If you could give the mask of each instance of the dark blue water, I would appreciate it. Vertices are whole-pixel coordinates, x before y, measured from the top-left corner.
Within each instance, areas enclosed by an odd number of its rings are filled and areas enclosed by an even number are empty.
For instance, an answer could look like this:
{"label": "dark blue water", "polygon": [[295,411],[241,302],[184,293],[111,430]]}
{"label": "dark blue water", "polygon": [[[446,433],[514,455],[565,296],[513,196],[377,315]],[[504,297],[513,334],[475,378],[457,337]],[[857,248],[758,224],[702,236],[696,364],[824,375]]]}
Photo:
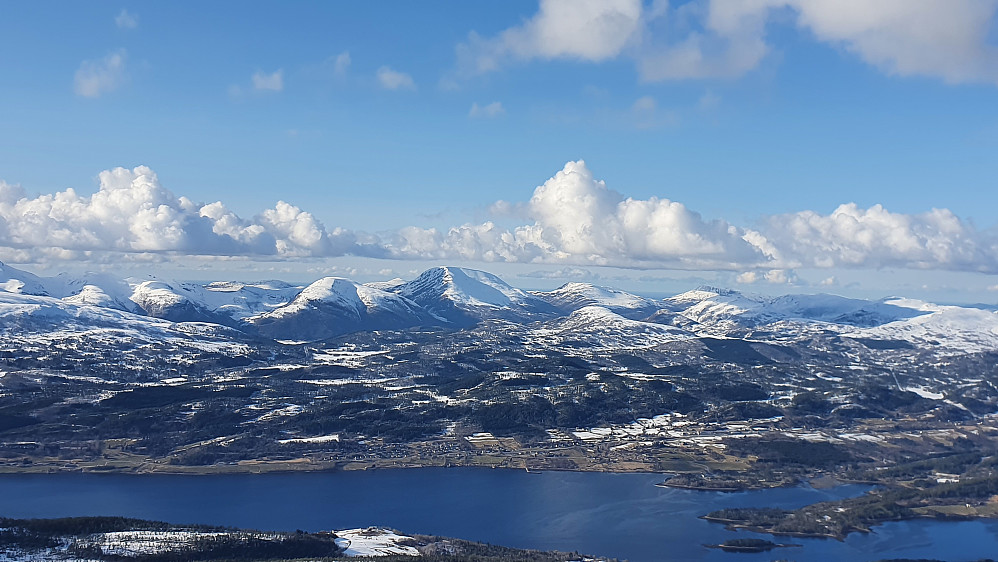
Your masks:
{"label": "dark blue water", "polygon": [[701,521],[697,516],[722,507],[763,506],[793,508],[816,502],[861,494],[866,488],[846,485],[826,491],[804,487],[729,494],[655,488],[661,475],[551,472],[529,474],[522,471],[450,468],[330,473],[201,476],[61,474],[45,475],[0,475],[0,515],[15,517],[47,517],[93,515],[117,515],[184,523],[205,523],[269,530],[322,530],[378,525],[396,528],[406,532],[444,535],[526,548],[573,550],[641,562],[680,560],[768,561],[778,558],[801,560],[849,561],[888,558],[934,558],[957,561],[998,556],[998,521],[950,522],[922,521],[886,524],[867,535],[852,534],[845,542],[820,539],[786,539],[805,546],[759,554],[726,553],[701,546],[739,537],[766,536],[725,530],[722,526]]}

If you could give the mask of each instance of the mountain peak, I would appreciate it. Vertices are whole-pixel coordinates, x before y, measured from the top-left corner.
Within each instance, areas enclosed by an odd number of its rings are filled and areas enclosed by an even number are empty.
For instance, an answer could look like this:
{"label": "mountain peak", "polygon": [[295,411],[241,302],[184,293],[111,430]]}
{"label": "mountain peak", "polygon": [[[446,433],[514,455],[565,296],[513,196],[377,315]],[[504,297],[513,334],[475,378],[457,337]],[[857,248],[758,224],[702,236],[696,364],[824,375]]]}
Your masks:
{"label": "mountain peak", "polygon": [[434,315],[459,325],[469,325],[485,318],[498,317],[521,320],[540,314],[547,316],[555,313],[554,308],[542,300],[510,285],[497,276],[487,272],[466,268],[443,266],[426,270],[415,279],[389,290],[411,300]]}

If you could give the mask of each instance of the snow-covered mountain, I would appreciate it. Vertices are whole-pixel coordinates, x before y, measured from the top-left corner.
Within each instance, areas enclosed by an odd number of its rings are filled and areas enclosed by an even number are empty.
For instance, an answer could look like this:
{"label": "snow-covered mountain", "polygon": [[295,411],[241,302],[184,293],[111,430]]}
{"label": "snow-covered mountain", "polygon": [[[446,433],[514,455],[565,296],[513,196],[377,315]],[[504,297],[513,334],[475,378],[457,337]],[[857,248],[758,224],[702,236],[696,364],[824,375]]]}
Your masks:
{"label": "snow-covered mountain", "polygon": [[998,312],[975,308],[937,305],[917,300],[896,298],[885,301],[884,305],[902,308],[918,313],[911,317],[864,328],[842,334],[848,336],[878,340],[890,340],[907,342],[919,348],[947,347],[957,351],[963,351],[971,353],[998,350]]}
{"label": "snow-covered mountain", "polygon": [[253,283],[220,282],[184,283],[155,279],[120,279],[106,274],[42,277],[0,263],[0,331],[30,325],[34,331],[84,325],[130,325],[150,321],[159,329],[161,321],[223,325],[241,331],[244,335],[279,340],[319,340],[353,332],[430,327],[459,331],[493,319],[525,325],[537,322],[533,336],[592,342],[603,340],[625,346],[686,337],[761,338],[778,333],[782,341],[804,340],[816,331],[829,332],[858,341],[901,341],[920,349],[949,349],[952,353],[998,351],[998,313],[982,307],[945,306],[893,297],[873,302],[824,294],[770,297],[705,286],[658,301],[610,288],[572,282],[552,291],[530,293],[513,287],[491,273],[458,267],[433,267],[412,280],[359,284],[344,278],[326,277],[304,287],[276,281]]}
{"label": "snow-covered mountain", "polygon": [[559,312],[555,307],[535,296],[509,285],[493,274],[471,269],[452,267],[435,267],[424,272],[414,280],[391,288],[393,292],[412,301],[437,318],[457,326],[469,326],[485,319],[498,318],[507,320],[526,321],[557,316]]}
{"label": "snow-covered mountain", "polygon": [[232,318],[211,309],[207,304],[197,297],[199,292],[195,290],[186,290],[181,286],[175,285],[165,281],[147,280],[134,285],[130,300],[138,306],[148,316],[165,319],[175,322],[207,322],[227,325],[233,323]]}
{"label": "snow-covered mountain", "polygon": [[651,316],[664,307],[661,302],[607,287],[598,286],[587,283],[572,282],[564,285],[553,291],[545,292],[533,292],[532,294],[567,314],[589,306],[601,307],[629,319],[644,319]]}
{"label": "snow-covered mountain", "polygon": [[735,291],[710,287],[702,287],[665,299],[663,308],[703,326],[726,329],[744,328],[784,321],[822,322],[849,326],[864,327],[875,326],[923,315],[926,311],[882,301],[869,301],[825,294],[810,295],[800,294],[771,297],[747,294]]}
{"label": "snow-covered mountain", "polygon": [[405,297],[338,277],[327,277],[314,282],[299,293],[291,302],[267,312],[248,318],[248,322],[263,334],[276,339],[309,340],[323,339],[351,332],[409,328],[414,326],[431,324],[438,325],[442,322]]}
{"label": "snow-covered mountain", "polygon": [[43,279],[35,275],[12,267],[0,262],[0,291],[32,295],[49,295]]}
{"label": "snow-covered mountain", "polygon": [[532,337],[541,340],[545,340],[555,345],[585,346],[591,349],[608,349],[621,350],[655,346],[667,342],[695,338],[695,334],[679,328],[654,323],[632,320],[601,306],[590,305],[575,310],[565,317],[544,322],[531,332]]}

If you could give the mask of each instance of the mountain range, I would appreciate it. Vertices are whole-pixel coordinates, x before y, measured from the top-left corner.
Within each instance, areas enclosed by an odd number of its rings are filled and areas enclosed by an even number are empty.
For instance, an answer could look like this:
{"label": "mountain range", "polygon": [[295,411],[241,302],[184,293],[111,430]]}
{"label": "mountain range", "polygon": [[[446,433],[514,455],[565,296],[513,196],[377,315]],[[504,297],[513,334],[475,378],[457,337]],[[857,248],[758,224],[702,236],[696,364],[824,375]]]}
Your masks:
{"label": "mountain range", "polygon": [[238,330],[242,335],[284,341],[316,341],[351,333],[422,328],[461,330],[489,321],[533,324],[550,333],[604,331],[615,325],[620,330],[673,340],[708,335],[757,339],[771,338],[788,329],[823,329],[848,337],[977,351],[998,349],[998,313],[975,307],[948,306],[895,297],[872,301],[825,294],[799,294],[771,297],[706,286],[663,299],[653,299],[587,283],[568,283],[552,291],[523,291],[486,272],[456,267],[432,267],[410,281],[397,280],[363,284],[340,277],[325,277],[305,286],[276,281],[241,283],[224,281],[204,283],[164,281],[153,278],[117,278],[106,274],[42,277],[0,263],[0,328],[31,325],[37,330],[88,324],[163,327],[162,322],[215,324]]}

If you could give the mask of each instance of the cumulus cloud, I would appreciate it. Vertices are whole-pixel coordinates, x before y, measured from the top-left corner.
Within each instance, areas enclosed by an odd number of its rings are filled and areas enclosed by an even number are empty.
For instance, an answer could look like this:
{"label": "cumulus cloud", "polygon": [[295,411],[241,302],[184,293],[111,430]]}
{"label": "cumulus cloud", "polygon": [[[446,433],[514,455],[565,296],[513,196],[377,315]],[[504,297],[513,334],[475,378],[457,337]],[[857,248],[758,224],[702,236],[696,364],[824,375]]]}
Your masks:
{"label": "cumulus cloud", "polygon": [[901,267],[993,272],[998,270],[998,242],[994,235],[979,231],[944,208],[916,215],[893,213],[878,204],[865,210],[850,202],[840,206],[827,216],[809,211],[772,217],[763,228],[763,234],[772,246],[771,254],[777,261],[814,267]]}
{"label": "cumulus cloud", "polygon": [[469,111],[469,117],[476,118],[493,118],[501,115],[505,113],[505,110],[501,102],[496,101],[483,106],[480,106],[477,102],[473,103]]}
{"label": "cumulus cloud", "polygon": [[376,75],[378,81],[382,88],[389,90],[412,90],[416,89],[416,85],[412,77],[406,73],[397,71],[387,66],[382,66],[377,70]]}
{"label": "cumulus cloud", "polygon": [[271,73],[265,73],[261,71],[255,72],[251,77],[253,88],[258,91],[271,91],[278,92],[282,91],[284,87],[283,78],[283,69],[279,69]]}
{"label": "cumulus cloud", "polygon": [[542,0],[535,16],[490,38],[473,33],[457,47],[458,67],[462,74],[477,74],[498,70],[510,61],[572,59],[596,62],[622,57],[633,59],[643,80],[652,81],[738,77],[758,67],[774,48],[767,39],[767,28],[777,24],[789,24],[818,41],[835,46],[890,74],[905,76],[922,75],[950,82],[998,82],[998,49],[991,40],[997,6],[997,0],[811,0],[695,0],[686,3],[654,2],[645,8],[639,0]]}
{"label": "cumulus cloud", "polygon": [[108,54],[103,59],[83,61],[74,76],[74,90],[76,94],[84,97],[95,98],[113,91],[122,85],[126,79],[126,50],[120,50]]}
{"label": "cumulus cloud", "polygon": [[607,188],[603,181],[596,180],[583,161],[568,162],[561,171],[537,188],[526,206],[525,213],[534,223],[505,230],[490,222],[479,225],[464,225],[445,230],[411,228],[400,230],[389,246],[400,258],[427,255],[436,258],[448,256],[486,261],[501,261],[603,265],[630,267],[670,266],[687,268],[716,267],[727,268],[734,263],[752,263],[767,259],[758,249],[744,239],[739,229],[722,221],[707,221],[680,203],[664,199],[635,200]]}
{"label": "cumulus cloud", "polygon": [[120,29],[135,29],[138,25],[138,16],[134,14],[129,13],[126,9],[122,9],[120,13],[115,18],[115,24]]}
{"label": "cumulus cloud", "polygon": [[23,249],[55,249],[71,251],[113,251],[131,254],[173,252],[185,254],[289,256],[302,255],[336,255],[365,252],[356,234],[338,230],[328,231],[310,214],[282,201],[252,219],[239,218],[220,202],[200,205],[183,196],[179,197],[164,188],[153,171],[144,165],[133,169],[117,168],[99,173],[99,190],[90,196],[82,196],[72,189],[31,198],[19,187],[0,182],[0,246]]}

